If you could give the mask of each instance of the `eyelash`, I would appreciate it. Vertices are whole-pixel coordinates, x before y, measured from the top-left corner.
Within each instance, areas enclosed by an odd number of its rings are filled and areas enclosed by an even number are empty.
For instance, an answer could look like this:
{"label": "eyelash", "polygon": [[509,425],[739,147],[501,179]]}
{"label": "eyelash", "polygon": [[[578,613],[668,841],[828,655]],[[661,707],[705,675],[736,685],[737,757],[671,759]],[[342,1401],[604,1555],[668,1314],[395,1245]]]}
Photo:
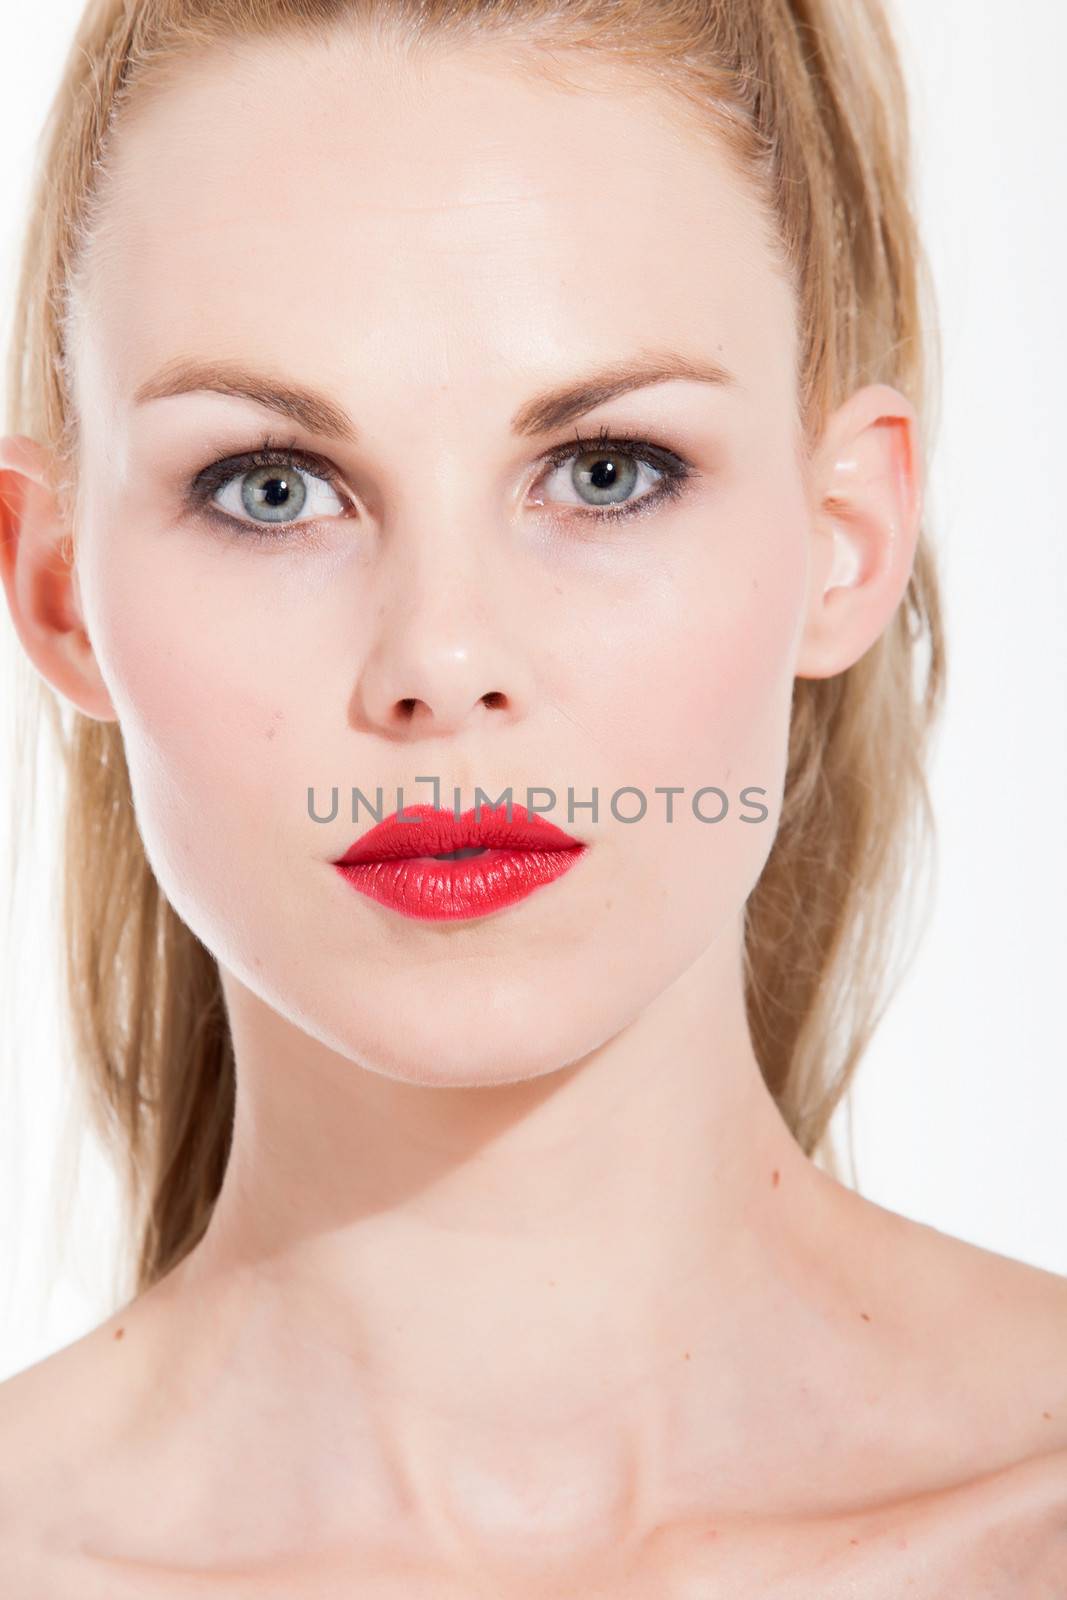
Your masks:
{"label": "eyelash", "polygon": [[[260,466],[299,469],[323,480],[343,498],[340,476],[328,461],[298,448],[295,439],[284,445],[265,435],[255,450],[216,460],[197,473],[187,486],[186,496],[189,507],[223,526],[239,540],[276,544],[298,529],[314,529],[317,520],[280,522],[270,525],[234,517],[209,503],[213,495],[223,486]],[[543,457],[545,469],[554,469],[578,455],[620,453],[652,467],[663,475],[659,484],[634,502],[605,510],[568,510],[562,519],[596,523],[613,522],[643,514],[682,494],[688,480],[695,475],[691,465],[675,452],[634,432],[612,432],[604,426],[596,436],[579,436],[552,449]]]}

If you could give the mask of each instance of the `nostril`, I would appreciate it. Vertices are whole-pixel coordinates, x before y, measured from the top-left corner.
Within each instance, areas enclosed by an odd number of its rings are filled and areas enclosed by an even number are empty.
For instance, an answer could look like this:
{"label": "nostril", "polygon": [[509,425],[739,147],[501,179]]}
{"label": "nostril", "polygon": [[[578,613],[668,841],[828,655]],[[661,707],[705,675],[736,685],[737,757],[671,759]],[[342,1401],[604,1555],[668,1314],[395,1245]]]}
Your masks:
{"label": "nostril", "polygon": [[496,708],[500,706],[504,703],[505,697],[501,692],[495,691],[490,691],[482,697],[486,705],[492,708]]}

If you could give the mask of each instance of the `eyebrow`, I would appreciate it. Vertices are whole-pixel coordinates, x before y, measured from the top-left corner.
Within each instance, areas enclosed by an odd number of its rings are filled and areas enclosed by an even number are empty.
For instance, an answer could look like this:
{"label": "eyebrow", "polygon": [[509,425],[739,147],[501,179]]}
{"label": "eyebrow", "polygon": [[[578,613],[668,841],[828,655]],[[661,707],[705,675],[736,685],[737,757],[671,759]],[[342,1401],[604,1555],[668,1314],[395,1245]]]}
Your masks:
{"label": "eyebrow", "polygon": [[[201,361],[179,358],[139,385],[133,398],[137,406],[155,399],[196,392],[215,392],[246,399],[293,421],[312,433],[353,444],[358,440],[357,428],[343,407],[316,391],[275,378],[271,374],[230,361]],[[620,394],[674,379],[696,381],[730,389],[741,389],[736,376],[715,360],[697,360],[679,353],[652,351],[604,366],[524,402],[512,418],[511,431],[521,437],[535,437],[561,427]]]}

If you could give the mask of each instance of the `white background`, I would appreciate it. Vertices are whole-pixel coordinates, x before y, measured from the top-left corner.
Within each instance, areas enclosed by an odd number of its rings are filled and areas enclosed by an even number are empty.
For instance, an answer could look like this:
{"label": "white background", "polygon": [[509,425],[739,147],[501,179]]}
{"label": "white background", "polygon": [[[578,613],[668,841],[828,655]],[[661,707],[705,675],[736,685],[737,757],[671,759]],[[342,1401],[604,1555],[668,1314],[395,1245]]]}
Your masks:
{"label": "white background", "polygon": [[[859,1188],[880,1203],[985,1247],[1067,1275],[1067,1054],[1064,1043],[1067,739],[1065,735],[1067,524],[1062,454],[1065,299],[1064,154],[1067,136],[1062,79],[1067,11],[1057,0],[1017,0],[1008,13],[988,0],[896,0],[894,15],[912,87],[920,208],[940,306],[945,381],[927,500],[944,579],[950,677],[947,707],[931,772],[939,835],[933,908],[919,952],[860,1069],[852,1097]],[[70,1226],[60,1235],[48,1211],[70,1165],[61,1116],[69,1073],[54,1025],[58,955],[51,944],[54,777],[45,770],[36,807],[40,856],[29,860],[2,971],[8,976],[0,1073],[0,1378],[78,1337],[107,1315],[117,1197],[102,1159],[89,1144]],[[0,98],[1,191],[0,308],[5,348],[31,147],[81,6],[73,0],[45,0],[6,13],[4,93]],[[6,795],[18,648],[5,606],[0,606],[0,770]],[[27,1024],[14,1034],[15,999]]]}

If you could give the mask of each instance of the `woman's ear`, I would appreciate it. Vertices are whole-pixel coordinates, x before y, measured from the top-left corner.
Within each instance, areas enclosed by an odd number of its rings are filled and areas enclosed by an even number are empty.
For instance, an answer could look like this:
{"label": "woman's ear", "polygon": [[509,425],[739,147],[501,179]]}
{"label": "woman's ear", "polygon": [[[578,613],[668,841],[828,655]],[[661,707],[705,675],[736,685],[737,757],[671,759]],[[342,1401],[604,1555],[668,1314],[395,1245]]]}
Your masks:
{"label": "woman's ear", "polygon": [[883,632],[903,598],[912,569],[924,506],[921,451],[916,414],[904,395],[888,385],[876,384],[858,389],[830,418],[808,470],[812,503],[812,554],[806,616],[794,675],[805,679],[835,676],[858,660]]}
{"label": "woman's ear", "polygon": [[28,657],[46,681],[84,714],[100,722],[118,719],[96,662],[82,615],[69,529],[65,525],[51,480],[49,457],[43,447],[23,434],[0,438],[0,571],[15,631]]}

